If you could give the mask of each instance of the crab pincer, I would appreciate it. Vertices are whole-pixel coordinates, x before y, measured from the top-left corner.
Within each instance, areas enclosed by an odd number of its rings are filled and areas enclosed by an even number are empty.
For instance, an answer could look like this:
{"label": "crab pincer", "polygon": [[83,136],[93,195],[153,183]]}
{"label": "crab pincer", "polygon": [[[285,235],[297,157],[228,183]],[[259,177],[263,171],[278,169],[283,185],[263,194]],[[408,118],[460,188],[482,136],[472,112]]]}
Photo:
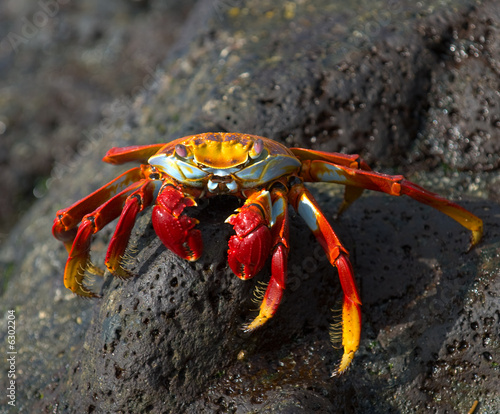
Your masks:
{"label": "crab pincer", "polygon": [[157,199],[156,205],[153,210],[152,221],[155,232],[166,247],[179,256],[190,261],[196,261],[200,257],[203,247],[202,239],[200,230],[194,228],[198,224],[198,220],[182,213],[186,207],[196,206],[195,200],[190,196],[186,195],[171,185],[167,184]]}
{"label": "crab pincer", "polygon": [[229,216],[226,222],[233,225],[236,234],[231,237],[228,244],[228,262],[235,275],[242,279],[249,279],[256,275],[263,267],[270,253],[272,239],[269,227],[271,216],[271,200],[268,190],[264,190],[253,194],[246,200],[244,205],[239,209],[237,214]]}

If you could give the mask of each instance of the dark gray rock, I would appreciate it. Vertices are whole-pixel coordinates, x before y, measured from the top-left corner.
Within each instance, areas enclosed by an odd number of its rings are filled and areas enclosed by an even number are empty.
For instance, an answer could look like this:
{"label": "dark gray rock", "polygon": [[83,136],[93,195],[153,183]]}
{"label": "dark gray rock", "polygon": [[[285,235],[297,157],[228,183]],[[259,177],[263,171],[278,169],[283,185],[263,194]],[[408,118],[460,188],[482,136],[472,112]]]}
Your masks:
{"label": "dark gray rock", "polygon": [[426,35],[436,36],[440,40],[435,43],[437,47],[435,51],[440,58],[441,65],[432,69],[432,83],[429,90],[429,110],[418,136],[416,147],[429,163],[433,158],[436,165],[443,163],[454,169],[465,170],[488,171],[498,170],[500,163],[500,150],[498,136],[500,132],[500,97],[498,93],[500,89],[500,68],[498,60],[498,51],[500,47],[498,20],[500,16],[498,10],[490,9],[485,13],[483,8],[478,10],[473,8],[469,13],[469,21],[459,26],[452,27],[446,33],[436,34],[433,24],[422,29]]}
{"label": "dark gray rock", "polygon": [[[498,180],[494,154],[482,149],[478,155],[492,161],[492,168],[477,168],[477,161],[460,146],[449,165],[464,172],[444,168],[420,138],[438,111],[439,92],[452,88],[446,73],[454,65],[450,39],[458,44],[467,24],[486,38],[468,41],[493,45],[479,55],[469,54],[470,65],[498,66],[498,50],[493,47],[499,6],[493,1],[477,4],[471,1],[402,3],[362,2],[349,5],[320,1],[279,5],[267,0],[241,2],[200,2],[191,16],[177,46],[134,101],[126,101],[104,118],[81,144],[79,156],[58,169],[47,193],[18,223],[0,251],[4,289],[1,310],[16,309],[17,407],[20,411],[57,412],[401,412],[450,411],[467,412],[477,399],[485,411],[498,411],[499,328],[498,301],[499,206],[489,199]],[[200,261],[191,265],[168,253],[154,235],[147,214],[138,223],[131,238],[138,253],[128,266],[138,276],[124,281],[105,277],[101,300],[87,301],[76,298],[63,287],[62,274],[67,252],[49,235],[53,213],[116,176],[121,169],[98,161],[110,146],[166,141],[179,136],[212,130],[249,132],[273,138],[287,144],[331,151],[357,152],[384,171],[409,172],[420,183],[456,198],[463,192],[473,196],[462,204],[485,220],[485,241],[466,254],[469,234],[456,223],[412,201],[371,194],[361,198],[333,225],[351,253],[364,304],[362,342],[350,372],[339,378],[329,378],[340,353],[330,346],[328,329],[341,295],[335,273],[298,216],[292,217],[289,281],[285,299],[276,317],[251,336],[241,335],[240,326],[252,316],[254,281],[241,282],[228,271],[225,254],[230,227],[220,224],[235,207],[224,200],[211,202],[198,212],[206,248]],[[312,188],[328,217],[334,217],[341,193],[325,184]],[[101,265],[112,228],[99,232],[93,243],[94,262]],[[489,148],[495,149],[499,139],[495,122],[482,122],[480,127],[489,134]],[[456,88],[456,101],[475,98],[467,88]],[[494,70],[484,72],[483,84],[498,82]],[[455,117],[438,122],[466,123],[465,109]],[[266,282],[268,270],[255,279]],[[5,343],[6,331],[1,331],[0,342]],[[0,396],[0,403],[7,408],[5,395]],[[2,375],[1,389],[8,387]],[[496,103],[488,102],[492,114]]]}
{"label": "dark gray rock", "polygon": [[[0,199],[0,243],[4,242],[8,231],[32,203],[46,194],[53,166],[52,178],[61,179],[57,174],[82,147],[89,138],[91,127],[125,106],[124,101],[143,87],[174,42],[185,18],[194,1],[142,1],[126,2],[119,0],[103,2],[92,0],[83,3],[55,0],[43,0],[35,2],[1,2],[0,7],[1,22],[0,29],[0,175],[3,195]],[[94,136],[104,133],[94,130]]]}

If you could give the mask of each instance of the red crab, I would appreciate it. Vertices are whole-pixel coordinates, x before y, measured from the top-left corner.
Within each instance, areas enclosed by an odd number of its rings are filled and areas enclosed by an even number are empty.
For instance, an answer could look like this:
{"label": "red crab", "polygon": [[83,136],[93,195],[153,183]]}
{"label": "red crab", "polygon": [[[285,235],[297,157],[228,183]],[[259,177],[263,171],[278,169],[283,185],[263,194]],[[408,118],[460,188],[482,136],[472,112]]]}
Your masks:
{"label": "red crab", "polygon": [[458,205],[424,189],[400,176],[392,176],[374,172],[357,156],[286,147],[267,138],[238,133],[205,133],[178,139],[168,143],[110,149],[103,160],[113,164],[135,162],[142,165],[133,168],[70,207],[58,211],[53,227],[53,235],[65,244],[69,254],[64,273],[65,286],[80,296],[97,297],[83,282],[85,271],[101,275],[105,272],[90,263],[91,236],[117,217],[120,217],[106,254],[105,265],[113,275],[124,278],[130,276],[121,264],[137,214],[154,203],[152,221],[156,233],[166,247],[184,259],[196,261],[202,253],[202,241],[197,220],[182,213],[186,207],[195,206],[197,199],[225,194],[233,195],[245,201],[242,206],[226,220],[234,227],[235,234],[229,239],[228,262],[233,271],[240,279],[249,279],[258,273],[271,254],[272,274],[256,318],[245,327],[249,332],[263,324],[274,315],[282,298],[286,283],[287,256],[289,252],[288,231],[288,203],[292,206],[306,222],[325,251],[330,263],[337,268],[344,295],[342,314],[342,342],[344,353],[336,372],[343,373],[350,364],[359,345],[361,325],[360,301],[347,251],[341,243],[304,183],[321,181],[345,185],[345,196],[339,211],[345,210],[366,188],[397,196],[407,195],[448,215],[472,232],[472,246],[480,240],[482,233],[482,220]]}

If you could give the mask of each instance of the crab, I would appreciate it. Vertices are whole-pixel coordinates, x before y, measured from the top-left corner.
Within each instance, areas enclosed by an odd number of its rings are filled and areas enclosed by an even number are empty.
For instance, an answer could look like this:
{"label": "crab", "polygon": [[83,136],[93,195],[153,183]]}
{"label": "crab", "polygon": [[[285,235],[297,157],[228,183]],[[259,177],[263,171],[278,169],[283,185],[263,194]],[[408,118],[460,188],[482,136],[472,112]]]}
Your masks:
{"label": "crab", "polygon": [[64,285],[76,294],[87,297],[99,297],[84,284],[85,271],[102,276],[105,272],[90,262],[91,237],[107,224],[119,217],[105,257],[105,265],[111,274],[124,279],[131,276],[123,264],[123,259],[137,215],[153,203],[152,222],[156,234],[167,248],[182,258],[192,261],[198,260],[203,250],[201,233],[197,226],[198,220],[186,214],[185,208],[196,206],[196,200],[223,195],[231,195],[242,200],[241,206],[225,220],[235,229],[228,243],[228,264],[236,276],[245,280],[257,275],[271,255],[271,275],[257,315],[244,329],[252,332],[275,315],[285,290],[289,249],[289,222],[288,203],[302,217],[324,250],[332,266],[336,267],[343,292],[340,332],[343,354],[334,374],[344,373],[349,366],[360,343],[361,323],[361,302],[348,252],[342,244],[304,182],[329,182],[345,186],[344,198],[339,210],[340,214],[367,189],[398,196],[406,195],[447,215],[472,232],[471,246],[477,244],[482,235],[482,221],[464,208],[407,180],[401,175],[388,175],[375,172],[358,156],[287,147],[268,138],[239,133],[205,133],[185,137],[166,143],[110,149],[102,160],[110,164],[140,163],[73,205],[57,212],[53,227],[53,235],[64,244],[69,254],[64,271]]}

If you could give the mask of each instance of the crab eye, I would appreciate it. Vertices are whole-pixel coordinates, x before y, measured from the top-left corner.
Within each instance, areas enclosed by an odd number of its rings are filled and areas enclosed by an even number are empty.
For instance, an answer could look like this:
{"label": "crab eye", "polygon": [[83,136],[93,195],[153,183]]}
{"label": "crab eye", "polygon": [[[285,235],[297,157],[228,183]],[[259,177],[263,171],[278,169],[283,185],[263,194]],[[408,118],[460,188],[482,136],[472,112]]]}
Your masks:
{"label": "crab eye", "polygon": [[175,151],[178,156],[183,158],[187,156],[187,147],[182,144],[177,144],[175,147]]}
{"label": "crab eye", "polygon": [[264,144],[262,140],[263,139],[257,139],[254,143],[252,149],[249,154],[252,159],[254,159],[258,157],[262,152],[264,148]]}

